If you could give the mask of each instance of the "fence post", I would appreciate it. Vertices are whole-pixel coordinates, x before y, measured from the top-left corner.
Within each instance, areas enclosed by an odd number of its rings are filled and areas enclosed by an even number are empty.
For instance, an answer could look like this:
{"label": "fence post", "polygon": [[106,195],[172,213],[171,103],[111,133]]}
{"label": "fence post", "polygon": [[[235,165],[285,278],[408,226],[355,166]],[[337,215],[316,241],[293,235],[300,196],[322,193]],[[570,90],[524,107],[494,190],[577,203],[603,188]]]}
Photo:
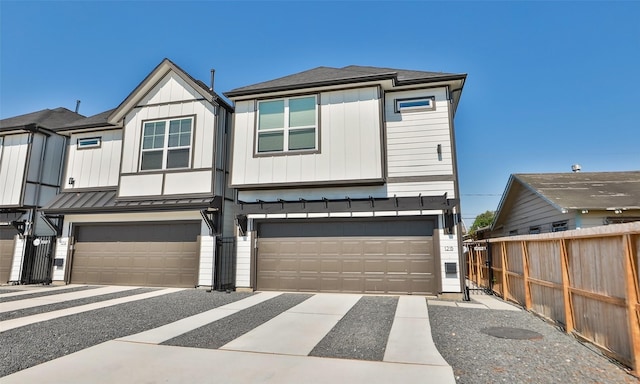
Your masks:
{"label": "fence post", "polygon": [[634,371],[638,372],[640,361],[640,325],[638,315],[638,299],[639,295],[638,288],[636,255],[638,250],[634,254],[630,233],[623,236],[624,247],[626,276],[625,276],[627,292],[626,298],[631,352],[631,361]]}
{"label": "fence post", "polygon": [[570,285],[568,255],[566,248],[566,243],[565,239],[560,239],[560,259],[562,275],[562,287],[564,303],[564,307],[566,328],[566,333],[571,333],[574,329],[573,311],[571,298]]}
{"label": "fence post", "polygon": [[506,242],[502,241],[501,244],[501,250],[502,272],[502,282],[503,300],[508,301],[509,294],[507,274],[508,274],[508,269],[506,253]]}
{"label": "fence post", "polygon": [[530,310],[532,306],[532,301],[530,288],[529,281],[529,268],[528,257],[527,244],[525,240],[521,242],[522,251],[523,273],[523,278],[525,298],[525,309]]}
{"label": "fence post", "polygon": [[474,253],[476,265],[476,287],[481,287],[480,281],[481,277],[481,268],[480,251],[478,250],[474,250],[475,254]]}

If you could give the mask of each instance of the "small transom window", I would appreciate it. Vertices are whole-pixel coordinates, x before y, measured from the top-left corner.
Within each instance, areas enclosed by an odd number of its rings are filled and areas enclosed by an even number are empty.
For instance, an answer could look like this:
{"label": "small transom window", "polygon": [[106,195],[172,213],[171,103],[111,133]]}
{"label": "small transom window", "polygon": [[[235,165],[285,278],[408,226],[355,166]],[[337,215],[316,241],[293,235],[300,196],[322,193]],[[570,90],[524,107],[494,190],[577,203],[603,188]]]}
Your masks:
{"label": "small transom window", "polygon": [[101,137],[93,137],[91,138],[79,138],[77,141],[77,148],[80,149],[84,149],[100,147],[101,145]]}
{"label": "small transom window", "polygon": [[552,232],[557,232],[564,231],[568,230],[568,225],[567,221],[561,221],[563,222],[558,222],[552,223]]}
{"label": "small transom window", "polygon": [[398,112],[428,110],[435,110],[435,97],[431,96],[431,97],[414,98],[396,99],[395,102],[395,112],[398,113]]}
{"label": "small transom window", "polygon": [[175,119],[145,122],[143,128],[141,161],[140,170],[155,170],[181,168],[186,168],[190,167],[191,150],[192,128],[193,118],[182,118],[180,119]]}
{"label": "small transom window", "polygon": [[258,102],[258,111],[256,153],[280,153],[292,151],[299,151],[314,150],[318,148],[317,137],[317,106],[316,95],[302,97],[263,101]]}

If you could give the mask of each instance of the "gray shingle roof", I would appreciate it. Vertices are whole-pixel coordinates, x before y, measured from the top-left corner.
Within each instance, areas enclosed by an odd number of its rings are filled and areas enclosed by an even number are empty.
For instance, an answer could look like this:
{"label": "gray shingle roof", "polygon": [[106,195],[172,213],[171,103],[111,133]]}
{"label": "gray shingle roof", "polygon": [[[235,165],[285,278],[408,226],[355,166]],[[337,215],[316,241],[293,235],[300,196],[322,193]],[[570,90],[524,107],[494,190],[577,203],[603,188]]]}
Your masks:
{"label": "gray shingle roof", "polygon": [[559,207],[570,209],[594,209],[640,209],[640,171],[630,171],[626,172],[586,172],[564,173],[514,174],[513,177]]}
{"label": "gray shingle roof", "polygon": [[52,109],[46,109],[39,111],[0,120],[0,130],[20,129],[33,124],[52,131],[56,131],[67,123],[83,118],[85,117],[62,107]]}
{"label": "gray shingle roof", "polygon": [[82,128],[95,127],[104,127],[113,125],[108,122],[108,118],[110,114],[115,110],[113,109],[91,116],[75,120],[71,122],[64,125],[60,130],[66,130]]}
{"label": "gray shingle roof", "polygon": [[352,83],[371,80],[394,79],[397,85],[423,82],[452,79],[464,79],[467,75],[461,74],[409,70],[351,65],[341,68],[319,67],[291,75],[264,82],[234,89],[223,94],[228,97],[233,97],[263,92],[296,89],[312,86],[316,86]]}

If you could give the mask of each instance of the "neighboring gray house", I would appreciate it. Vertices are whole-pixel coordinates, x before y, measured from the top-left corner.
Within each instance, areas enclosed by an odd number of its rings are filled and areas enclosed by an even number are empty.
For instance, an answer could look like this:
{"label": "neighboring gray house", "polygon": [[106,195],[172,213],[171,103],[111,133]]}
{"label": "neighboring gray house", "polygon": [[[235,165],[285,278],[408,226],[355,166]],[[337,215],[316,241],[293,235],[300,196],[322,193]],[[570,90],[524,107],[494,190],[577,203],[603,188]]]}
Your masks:
{"label": "neighboring gray house", "polygon": [[342,68],[320,67],[277,79],[232,90],[224,94],[235,102],[231,187],[237,189],[238,238],[236,287],[257,290],[420,294],[461,293],[463,288],[459,194],[453,121],[467,75],[358,66]]}
{"label": "neighboring gray house", "polygon": [[68,122],[84,117],[65,108],[43,110],[1,120],[0,125],[0,285],[11,281],[16,283],[49,282],[51,269],[50,254],[60,222],[48,222],[41,216],[40,207],[58,193],[61,183],[61,172],[66,142],[65,137],[58,134],[57,129]]}
{"label": "neighboring gray house", "polygon": [[640,220],[640,171],[630,171],[626,172],[586,172],[523,174],[512,174],[510,178],[497,210],[491,230],[491,237],[552,232],[628,222]]}
{"label": "neighboring gray house", "polygon": [[164,59],[131,93],[117,108],[65,125],[59,132],[69,137],[62,192],[44,207],[46,215],[64,215],[64,227],[56,247],[53,280],[71,283],[189,287],[214,285],[217,241],[226,230],[233,237],[233,220],[223,222],[225,207],[233,207],[233,192],[227,188],[227,157],[233,108],[213,91],[213,87],[193,78],[168,59]]}

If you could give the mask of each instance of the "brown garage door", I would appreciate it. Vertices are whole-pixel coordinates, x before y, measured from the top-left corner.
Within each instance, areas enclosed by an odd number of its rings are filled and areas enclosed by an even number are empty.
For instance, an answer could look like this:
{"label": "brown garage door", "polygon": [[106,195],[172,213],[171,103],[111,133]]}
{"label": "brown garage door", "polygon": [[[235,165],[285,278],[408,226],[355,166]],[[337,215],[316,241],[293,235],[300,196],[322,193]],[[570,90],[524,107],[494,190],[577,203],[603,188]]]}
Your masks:
{"label": "brown garage door", "polygon": [[76,240],[71,269],[71,283],[154,286],[173,287],[193,287],[197,285],[199,254],[198,237],[200,230],[200,222],[184,222],[180,223],[159,223],[82,225],[76,228]]}
{"label": "brown garage door", "polygon": [[7,283],[10,278],[11,266],[13,258],[14,246],[14,237],[17,233],[16,229],[10,228],[0,228],[0,283]]}
{"label": "brown garage door", "polygon": [[434,221],[400,220],[387,219],[363,221],[344,220],[319,222],[309,221],[267,222],[258,225],[257,290],[305,291],[314,292],[392,293],[405,294],[436,294],[439,286],[437,277],[438,263],[434,254],[433,235]]}

